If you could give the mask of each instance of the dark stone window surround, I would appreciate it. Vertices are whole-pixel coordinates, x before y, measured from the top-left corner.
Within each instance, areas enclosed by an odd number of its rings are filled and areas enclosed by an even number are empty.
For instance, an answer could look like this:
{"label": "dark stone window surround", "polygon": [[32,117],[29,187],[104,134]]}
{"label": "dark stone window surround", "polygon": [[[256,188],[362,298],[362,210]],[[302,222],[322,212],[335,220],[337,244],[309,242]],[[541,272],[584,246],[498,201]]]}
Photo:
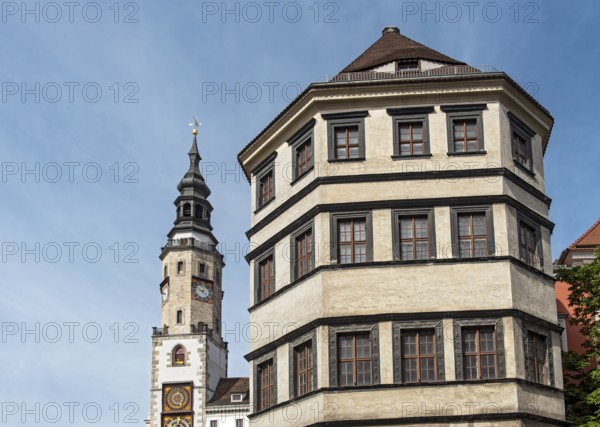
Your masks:
{"label": "dark stone window surround", "polygon": [[[483,110],[487,109],[487,104],[463,104],[461,105],[443,105],[440,107],[442,111],[446,113],[448,146],[448,154],[449,156],[486,154],[484,142],[483,122],[482,113]],[[479,146],[479,150],[474,152],[466,152],[466,146],[465,148],[465,152],[454,152],[454,145],[453,122],[456,119],[475,119],[477,123],[479,139],[478,142]]]}
{"label": "dark stone window surround", "polygon": [[[290,184],[292,184],[309,173],[310,171],[314,169],[314,148],[315,144],[314,137],[314,127],[316,123],[316,119],[312,118],[287,140],[288,144],[291,146],[292,158],[292,179]],[[297,176],[297,150],[308,142],[310,145],[311,160],[307,171]]]}
{"label": "dark stone window surround", "polygon": [[314,389],[313,391],[318,389],[317,376],[317,371],[318,367],[317,360],[317,347],[318,341],[316,338],[316,329],[290,342],[288,346],[289,350],[289,398],[291,399],[302,396],[296,396],[296,378],[295,349],[300,346],[310,342],[311,346],[311,358],[312,378]]}
{"label": "dark stone window surround", "polygon": [[[338,359],[337,338],[338,334],[353,333],[369,332],[371,340],[372,385],[380,384],[380,368],[379,339],[379,332],[378,323],[373,324],[362,324],[334,326],[329,326],[328,338],[329,348],[329,383],[330,387],[338,387]],[[353,386],[346,386],[350,388]]]}
{"label": "dark stone window surround", "polygon": [[[322,118],[327,121],[328,141],[328,162],[334,162],[361,161],[365,160],[365,133],[364,118],[368,116],[368,111],[354,111],[352,112],[326,114],[321,114]],[[342,126],[358,126],[358,137],[359,143],[358,158],[352,159],[337,159],[335,155],[335,128]]]}
{"label": "dark stone window surround", "polygon": [[[386,109],[388,115],[392,116],[393,130],[393,159],[401,159],[416,158],[431,157],[430,144],[429,123],[428,118],[429,114],[434,113],[436,109],[432,106],[427,106],[425,107],[393,108]],[[422,122],[423,126],[423,154],[419,155],[400,155],[399,137],[398,130],[398,125],[402,123],[410,123],[413,122]]]}
{"label": "dark stone window surround", "polygon": [[392,210],[392,226],[393,260],[401,260],[400,245],[400,231],[399,222],[402,217],[422,216],[426,215],[428,220],[429,255],[430,255],[429,259],[433,259],[437,258],[436,243],[435,222],[434,207],[428,207],[430,208],[414,209],[396,209]]}
{"label": "dark stone window surround", "polygon": [[[443,331],[443,319],[427,321],[423,320],[399,322],[393,322],[392,326],[393,342],[393,367],[394,383],[399,384],[403,383],[402,378],[402,332],[427,329],[433,329],[435,332],[436,351],[437,381],[433,382],[445,382],[444,340]],[[409,383],[417,385],[421,383]]]}
{"label": "dark stone window surround", "polygon": [[463,214],[484,213],[486,221],[486,228],[488,251],[488,256],[496,256],[493,213],[492,205],[479,206],[451,207],[451,225],[452,247],[452,256],[455,258],[460,258],[458,228],[458,215]]}
{"label": "dark stone window surround", "polygon": [[[532,147],[532,140],[536,133],[532,130],[514,114],[509,111],[507,114],[509,120],[510,126],[511,155],[513,157],[513,161],[516,166],[532,175],[535,175],[534,171]],[[515,159],[514,156],[515,147],[514,146],[513,133],[519,134],[526,142],[526,148],[530,163],[530,168],[527,167]]]}
{"label": "dark stone window surround", "polygon": [[255,304],[261,301],[259,297],[261,284],[260,281],[260,263],[270,256],[273,256],[273,279],[272,288],[269,296],[275,292],[276,286],[276,267],[275,252],[273,247],[263,253],[260,257],[256,258],[254,262],[254,302]]}
{"label": "dark stone window surround", "polygon": [[497,373],[496,378],[506,378],[506,360],[504,344],[504,330],[502,317],[499,319],[479,319],[457,320],[453,320],[454,343],[455,359],[455,372],[456,380],[464,380],[464,374],[462,340],[462,328],[479,327],[494,326],[496,343]]}
{"label": "dark stone window surround", "polygon": [[[365,218],[366,222],[367,244],[367,262],[373,261],[373,238],[372,215],[372,211],[360,211],[356,212],[346,212],[338,213],[338,212],[330,214],[330,240],[331,244],[330,251],[330,264],[339,264],[338,253],[338,222],[344,220]],[[359,263],[349,263],[352,264],[361,264]]]}
{"label": "dark stone window surround", "polygon": [[531,266],[534,268],[541,270],[543,270],[544,263],[543,254],[542,238],[541,233],[541,227],[539,223],[520,211],[517,211],[517,244],[516,253],[512,254],[518,259],[521,260],[520,253],[520,227],[521,221],[535,230],[536,238],[536,254],[539,260],[539,266]]}
{"label": "dark stone window surround", "polygon": [[[253,412],[258,412],[258,406],[260,390],[258,372],[258,367],[265,362],[272,360],[272,373],[273,383],[271,407],[277,405],[277,354],[276,350],[264,355],[256,359],[253,364],[253,387],[254,391],[253,408]],[[271,408],[266,408],[265,411]]]}
{"label": "dark stone window surround", "polygon": [[523,329],[524,361],[525,373],[525,379],[527,379],[528,364],[529,362],[527,358],[528,346],[528,333],[532,332],[541,336],[545,337],[546,345],[546,362],[548,369],[548,376],[546,385],[555,386],[553,353],[552,336],[550,330],[541,326],[526,321],[522,321]]}
{"label": "dark stone window surround", "polygon": [[310,229],[312,231],[311,248],[311,254],[310,263],[312,267],[307,275],[311,273],[316,267],[315,262],[315,235],[314,220],[311,219],[310,221],[306,223],[302,226],[291,233],[290,238],[290,280],[294,281],[301,278],[296,276],[296,264],[297,256],[296,239],[301,235]]}
{"label": "dark stone window surround", "polygon": [[[255,180],[255,214],[262,209],[267,206],[271,204],[271,202],[275,200],[276,188],[275,165],[275,159],[277,156],[277,152],[274,152],[264,161],[255,168],[251,173]],[[273,196],[266,204],[260,205],[260,183],[261,179],[269,173],[273,174],[272,182],[272,186]]]}

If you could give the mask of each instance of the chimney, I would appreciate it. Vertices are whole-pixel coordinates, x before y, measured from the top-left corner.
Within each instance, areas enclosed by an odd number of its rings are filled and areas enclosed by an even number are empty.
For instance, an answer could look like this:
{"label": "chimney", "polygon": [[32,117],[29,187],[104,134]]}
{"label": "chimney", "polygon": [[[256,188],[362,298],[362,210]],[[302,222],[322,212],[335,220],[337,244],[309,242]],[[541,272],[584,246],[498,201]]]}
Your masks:
{"label": "chimney", "polygon": [[400,34],[400,31],[398,27],[394,26],[387,26],[389,27],[385,27],[382,31],[382,35],[384,35],[387,33],[395,33]]}

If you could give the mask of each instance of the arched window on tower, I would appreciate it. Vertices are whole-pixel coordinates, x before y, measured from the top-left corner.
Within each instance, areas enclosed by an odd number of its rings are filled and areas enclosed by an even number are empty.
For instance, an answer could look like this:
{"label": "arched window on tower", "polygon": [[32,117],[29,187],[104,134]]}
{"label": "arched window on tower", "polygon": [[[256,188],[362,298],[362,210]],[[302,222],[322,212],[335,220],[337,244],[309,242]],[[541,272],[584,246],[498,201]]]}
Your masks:
{"label": "arched window on tower", "polygon": [[183,206],[183,216],[186,217],[190,217],[191,215],[191,204],[189,203],[185,203]]}
{"label": "arched window on tower", "polygon": [[175,366],[181,366],[185,365],[186,350],[184,349],[186,348],[181,345],[179,345],[174,348],[172,355],[172,365]]}
{"label": "arched window on tower", "polygon": [[201,219],[203,218],[203,209],[201,205],[200,204],[196,204],[195,207],[195,217]]}

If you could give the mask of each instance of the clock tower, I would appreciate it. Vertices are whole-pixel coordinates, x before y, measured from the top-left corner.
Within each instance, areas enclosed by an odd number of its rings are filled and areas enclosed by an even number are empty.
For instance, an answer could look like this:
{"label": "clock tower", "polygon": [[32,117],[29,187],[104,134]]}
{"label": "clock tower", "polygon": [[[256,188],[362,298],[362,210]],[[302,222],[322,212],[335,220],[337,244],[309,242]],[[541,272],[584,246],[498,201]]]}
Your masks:
{"label": "clock tower", "polygon": [[222,269],[224,265],[223,257],[217,250],[218,242],[212,232],[211,219],[212,207],[208,199],[210,191],[199,169],[200,159],[197,143],[197,127],[193,132],[193,142],[189,154],[190,166],[178,185],[179,195],[175,201],[176,218],[160,257],[162,261],[162,280],[159,287],[162,303],[161,327],[153,327],[152,349],[151,403],[149,427],[203,427],[205,423],[205,405],[212,397],[220,380],[227,376],[228,345],[221,337]]}

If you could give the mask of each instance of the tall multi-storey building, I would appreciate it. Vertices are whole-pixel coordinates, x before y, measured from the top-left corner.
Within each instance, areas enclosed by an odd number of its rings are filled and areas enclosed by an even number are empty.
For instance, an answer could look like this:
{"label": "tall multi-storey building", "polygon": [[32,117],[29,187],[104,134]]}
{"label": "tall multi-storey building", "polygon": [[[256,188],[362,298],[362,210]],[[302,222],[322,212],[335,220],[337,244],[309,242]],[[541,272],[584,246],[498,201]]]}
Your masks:
{"label": "tall multi-storey building", "polygon": [[251,419],[255,426],[392,426],[396,425],[541,426],[564,425],[560,340],[553,285],[550,238],[553,225],[548,218],[550,199],[545,195],[543,157],[553,125],[552,115],[506,74],[491,67],[472,67],[409,39],[390,26],[375,43],[329,82],[311,84],[239,153],[238,159],[251,183],[252,203],[250,238],[250,322],[261,330],[249,344]]}
{"label": "tall multi-storey building", "polygon": [[[600,218],[595,223],[567,248],[561,252],[559,258],[555,261],[554,266],[555,270],[564,269],[568,269],[592,263],[595,258],[595,251],[600,245]],[[563,351],[572,351],[580,354],[585,351],[584,344],[587,338],[580,333],[579,326],[570,324],[570,321],[573,317],[575,307],[571,306],[569,302],[570,290],[570,284],[558,280],[555,285],[556,291],[556,301],[559,323],[564,329],[562,336],[562,347]]]}
{"label": "tall multi-storey building", "polygon": [[218,242],[212,232],[211,219],[212,206],[208,200],[210,191],[199,169],[200,157],[197,145],[197,131],[194,129],[194,140],[189,152],[190,164],[189,168],[177,187],[181,195],[175,200],[176,219],[161,253],[163,279],[159,286],[162,299],[162,327],[154,328],[152,342],[151,401],[149,427],[192,427],[196,426],[217,427],[246,427],[248,407],[248,378],[227,378],[228,349],[220,331],[223,295],[222,282],[223,257],[217,249]]}

